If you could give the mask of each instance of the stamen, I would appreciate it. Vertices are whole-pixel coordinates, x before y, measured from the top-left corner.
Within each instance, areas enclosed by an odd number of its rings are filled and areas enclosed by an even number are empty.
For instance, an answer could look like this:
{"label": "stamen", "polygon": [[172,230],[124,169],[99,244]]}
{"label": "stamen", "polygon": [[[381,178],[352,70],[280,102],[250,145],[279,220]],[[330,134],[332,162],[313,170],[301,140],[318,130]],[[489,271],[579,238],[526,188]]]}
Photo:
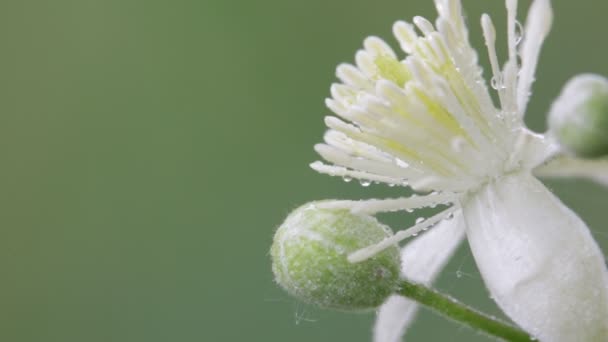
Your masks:
{"label": "stamen", "polygon": [[516,48],[517,42],[517,33],[516,22],[517,8],[518,0],[506,0],[507,16],[508,41],[509,61],[516,60],[517,56]]}
{"label": "stamen", "polygon": [[518,43],[518,23],[516,20],[518,0],[506,0],[507,16],[508,48],[508,60],[503,70],[503,82],[505,90],[505,103],[503,105],[503,109],[507,115],[515,115],[517,110],[516,96],[517,78],[517,74],[519,70],[516,47]]}
{"label": "stamen", "polygon": [[534,76],[542,44],[549,32],[552,22],[553,15],[551,5],[549,0],[535,0],[530,7],[526,24],[526,37],[523,42],[520,52],[522,59],[522,64],[517,89],[517,99],[519,115],[523,116],[529,99],[531,86],[534,81]]}
{"label": "stamen", "polygon": [[348,111],[347,107],[344,106],[346,105],[332,98],[328,98],[326,99],[325,100],[325,105],[333,112],[342,117],[348,117]]}
{"label": "stamen", "polygon": [[402,50],[407,53],[411,54],[418,38],[418,36],[415,31],[413,25],[403,21],[397,21],[393,26],[393,34],[397,39],[399,43]]}
{"label": "stamen", "polygon": [[344,167],[337,166],[325,164],[319,161],[317,161],[310,164],[310,167],[316,171],[322,173],[327,174],[331,176],[337,176],[349,179],[355,178],[365,182],[380,182],[390,184],[403,184],[403,179],[373,174],[368,172],[351,170]]}
{"label": "stamen", "polygon": [[343,166],[355,170],[359,170],[375,174],[384,175],[397,178],[406,178],[411,175],[414,173],[406,169],[403,169],[391,163],[384,162],[384,163],[350,155],[346,153],[342,150],[332,146],[324,144],[318,144],[314,146],[315,151],[326,160],[340,166]]}
{"label": "stamen", "polygon": [[336,100],[345,105],[350,104],[353,100],[356,95],[357,90],[347,85],[339,83],[333,83],[330,87],[330,91],[332,98]]}
{"label": "stamen", "polygon": [[378,56],[388,56],[396,59],[397,57],[391,47],[383,40],[379,38],[374,36],[370,36],[365,39],[363,44],[365,49],[370,52]]}
{"label": "stamen", "polygon": [[479,177],[467,177],[463,176],[456,181],[452,179],[446,178],[441,178],[434,176],[428,176],[426,177],[422,177],[415,180],[410,183],[411,188],[416,191],[427,191],[439,189],[443,191],[459,192],[464,191],[468,189],[475,184]]}
{"label": "stamen", "polygon": [[500,70],[499,65],[498,59],[495,46],[496,38],[496,31],[491,19],[490,16],[484,13],[481,18],[481,22],[484,38],[487,48],[491,66],[493,74],[492,81],[492,87],[498,91],[499,96],[502,108],[505,102],[503,88],[503,76]]}
{"label": "stamen", "polygon": [[434,27],[433,27],[432,23],[423,17],[419,16],[415,16],[413,20],[414,23],[420,30],[425,36],[429,36],[431,33],[435,31]]}
{"label": "stamen", "polygon": [[376,244],[364,248],[352,253],[348,257],[348,262],[355,263],[361,262],[370,258],[387,248],[411,236],[417,235],[418,233],[427,229],[444,219],[448,217],[459,208],[455,205],[423,221],[416,224],[410,228],[398,232],[392,236],[387,238]]}
{"label": "stamen", "polygon": [[369,79],[373,79],[377,74],[377,68],[374,62],[374,59],[368,51],[364,50],[359,50],[355,55],[355,61],[357,66]]}
{"label": "stamen", "polygon": [[376,147],[352,139],[340,132],[333,130],[328,130],[324,136],[324,139],[327,144],[346,151],[351,151],[356,155],[372,161],[383,163],[394,163],[394,158],[386,153],[377,149]]}
{"label": "stamen", "polygon": [[404,210],[409,212],[419,208],[432,207],[443,204],[454,203],[458,197],[452,193],[437,193],[423,196],[413,196],[405,198],[389,199],[375,199],[355,201],[343,200],[330,201],[319,203],[318,207],[326,209],[349,209],[352,213],[361,214],[366,214],[370,215],[382,212],[392,212]]}
{"label": "stamen", "polygon": [[352,87],[357,87],[363,89],[372,89],[371,82],[365,77],[361,71],[351,64],[343,63],[338,66],[336,70],[336,75],[343,83]]}

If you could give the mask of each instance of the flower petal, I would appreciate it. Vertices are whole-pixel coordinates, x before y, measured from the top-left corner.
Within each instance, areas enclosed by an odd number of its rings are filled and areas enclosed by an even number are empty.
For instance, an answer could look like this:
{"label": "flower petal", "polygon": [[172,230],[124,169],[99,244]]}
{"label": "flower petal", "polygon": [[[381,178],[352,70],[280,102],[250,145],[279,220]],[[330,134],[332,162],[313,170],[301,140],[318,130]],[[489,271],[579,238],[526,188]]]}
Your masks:
{"label": "flower petal", "polygon": [[573,157],[561,156],[550,161],[545,164],[540,166],[535,170],[535,174],[539,176],[545,177],[564,178],[568,177],[579,178],[588,178],[606,186],[608,186],[608,158],[598,159],[578,159]]}
{"label": "flower petal", "polygon": [[568,208],[541,183],[528,173],[517,173],[481,188],[463,207],[469,243],[482,276],[493,298],[509,317],[526,330],[542,341],[608,341],[608,274],[603,255],[584,222]]}
{"label": "flower petal", "polygon": [[[453,219],[444,221],[407,245],[402,250],[402,275],[407,278],[419,283],[428,284],[432,282],[458,247],[463,239],[465,230],[461,212],[455,214]],[[399,342],[407,327],[414,317],[418,307],[416,303],[404,297],[393,295],[380,308],[374,330],[374,342]]]}

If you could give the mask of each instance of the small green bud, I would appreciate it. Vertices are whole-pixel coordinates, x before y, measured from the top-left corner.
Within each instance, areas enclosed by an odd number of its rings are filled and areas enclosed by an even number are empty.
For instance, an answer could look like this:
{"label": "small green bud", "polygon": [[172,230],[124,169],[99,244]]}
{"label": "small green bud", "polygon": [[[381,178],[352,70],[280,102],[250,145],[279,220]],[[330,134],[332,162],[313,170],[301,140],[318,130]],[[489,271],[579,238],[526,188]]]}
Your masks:
{"label": "small green bud", "polygon": [[598,75],[584,74],[576,76],[565,85],[560,95],[552,106],[549,117],[549,130],[567,152],[579,157],[588,158],[595,158],[608,155],[608,79]]}
{"label": "small green bud", "polygon": [[386,298],[397,290],[400,268],[400,255],[398,247],[394,246],[361,263],[350,263],[347,259],[348,254],[362,248],[376,243],[392,235],[391,229],[377,221],[374,217],[354,214],[347,210],[322,209],[317,206],[318,202],[304,205],[294,210],[276,232],[271,250],[272,266],[277,283],[292,295],[302,300],[322,307],[343,310],[361,310],[375,308],[384,302]]}

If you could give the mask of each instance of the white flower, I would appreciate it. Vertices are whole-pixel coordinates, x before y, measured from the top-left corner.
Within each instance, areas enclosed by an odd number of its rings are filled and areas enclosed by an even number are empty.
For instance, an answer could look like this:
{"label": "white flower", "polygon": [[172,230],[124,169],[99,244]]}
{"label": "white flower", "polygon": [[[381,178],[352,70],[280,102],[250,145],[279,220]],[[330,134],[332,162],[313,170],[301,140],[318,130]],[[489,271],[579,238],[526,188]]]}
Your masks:
{"label": "white flower", "polygon": [[[478,64],[476,51],[471,47],[459,0],[435,0],[439,16],[434,25],[423,17],[415,17],[412,24],[398,21],[393,28],[401,49],[408,55],[402,60],[383,40],[370,36],[356,55],[356,66],[343,64],[336,69],[341,83],[332,85],[327,105],[340,118],[327,116],[325,142],[314,147],[329,164],[316,162],[311,165],[316,171],[349,179],[358,178],[364,185],[375,182],[406,186],[429,194],[397,199],[325,202],[325,207],[348,208],[354,212],[373,214],[384,211],[408,210],[444,204],[448,208],[376,244],[351,254],[348,259],[357,263],[402,240],[436,226],[403,248],[403,276],[422,283],[431,283],[466,234],[480,272],[492,297],[513,321],[542,341],[591,341],[608,340],[608,276],[603,255],[583,222],[535,178],[534,173],[552,176],[587,176],[608,184],[608,161],[580,161],[560,155],[558,148],[548,137],[528,131],[523,121],[542,43],[550,30],[552,11],[549,0],[535,0],[529,11],[525,32],[516,19],[517,0],[507,0],[507,61],[501,69],[495,48],[496,34],[490,16],[482,15],[481,22],[492,71],[491,85],[497,92],[499,104],[495,106]],[[375,331],[375,340],[381,342],[398,341],[415,312],[415,303],[394,296],[381,308]]]}

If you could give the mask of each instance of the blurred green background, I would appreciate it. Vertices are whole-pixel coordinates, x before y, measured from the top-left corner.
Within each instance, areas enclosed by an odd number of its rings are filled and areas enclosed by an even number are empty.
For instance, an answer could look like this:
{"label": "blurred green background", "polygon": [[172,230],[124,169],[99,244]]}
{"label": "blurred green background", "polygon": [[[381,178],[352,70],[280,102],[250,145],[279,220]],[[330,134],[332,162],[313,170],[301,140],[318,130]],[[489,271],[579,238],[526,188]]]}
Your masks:
{"label": "blurred green background", "polygon": [[[348,314],[328,312],[298,303],[273,284],[268,253],[273,232],[290,210],[306,201],[328,198],[358,198],[398,194],[383,186],[364,188],[313,172],[307,165],[318,158],[311,148],[324,134],[323,116],[330,112],[323,106],[337,63],[352,60],[365,35],[380,35],[394,44],[389,31],[394,20],[420,15],[435,18],[431,0],[335,1],[105,0],[3,0],[0,4],[0,192],[0,341],[368,341],[374,314]],[[532,128],[543,130],[546,110],[564,82],[575,73],[589,71],[608,74],[605,20],[608,3],[594,0],[554,1],[556,24],[543,52],[528,118]],[[588,222],[604,249],[608,252],[608,235],[603,218],[608,191],[583,181],[547,183]],[[487,311],[495,312],[467,250],[463,248],[444,272],[437,287]],[[407,335],[414,341],[483,341],[487,339],[424,311]],[[478,19],[483,9],[490,12],[499,26],[504,24],[503,1],[465,1],[474,43],[482,47]],[[522,1],[520,12],[523,16],[530,1]]]}

